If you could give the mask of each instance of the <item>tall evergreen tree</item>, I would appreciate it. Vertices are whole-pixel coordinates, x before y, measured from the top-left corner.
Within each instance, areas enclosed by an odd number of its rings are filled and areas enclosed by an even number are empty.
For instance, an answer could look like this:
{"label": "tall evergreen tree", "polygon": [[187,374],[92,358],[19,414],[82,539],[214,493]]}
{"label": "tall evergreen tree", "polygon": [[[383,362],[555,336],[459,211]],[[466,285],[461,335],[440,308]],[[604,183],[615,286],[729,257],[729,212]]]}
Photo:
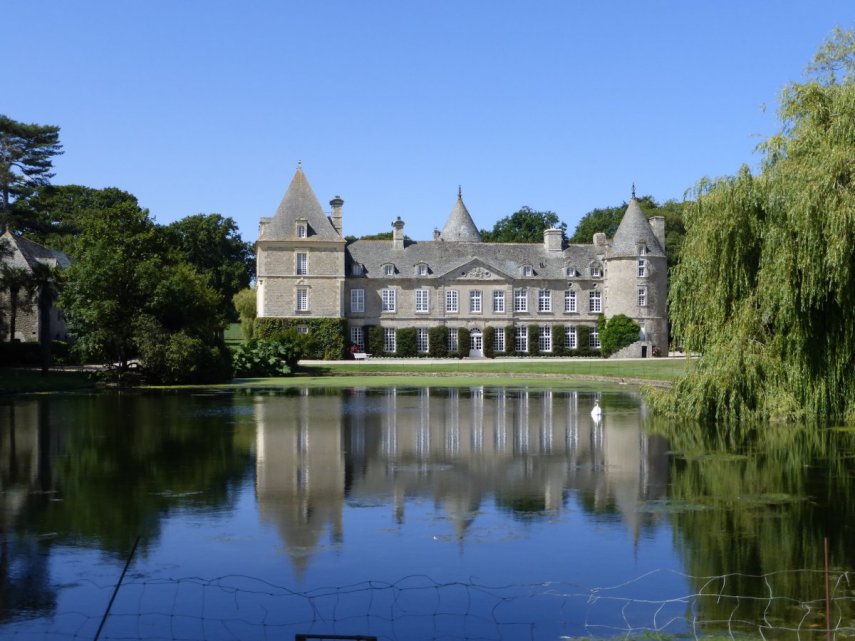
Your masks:
{"label": "tall evergreen tree", "polygon": [[0,223],[5,227],[15,226],[11,213],[11,206],[15,199],[28,194],[37,186],[47,184],[53,175],[51,171],[53,158],[62,154],[62,146],[59,142],[59,127],[50,125],[25,124],[0,114]]}

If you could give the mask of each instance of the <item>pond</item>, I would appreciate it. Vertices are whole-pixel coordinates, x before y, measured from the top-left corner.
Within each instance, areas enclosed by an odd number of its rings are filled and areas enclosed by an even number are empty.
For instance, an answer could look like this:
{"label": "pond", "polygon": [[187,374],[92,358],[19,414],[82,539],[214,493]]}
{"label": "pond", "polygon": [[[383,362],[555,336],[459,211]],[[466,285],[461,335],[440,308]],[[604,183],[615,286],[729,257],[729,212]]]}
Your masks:
{"label": "pond", "polygon": [[[851,431],[769,427],[737,437],[651,419],[638,392],[491,387],[413,388],[66,395],[6,399],[0,406],[0,632],[3,639],[116,639],[217,640],[292,639],[297,635],[372,635],[382,639],[557,639],[572,637],[614,638],[649,634],[750,636],[780,639],[843,638],[855,636],[853,567],[855,514],[855,437]],[[604,409],[598,421],[590,413],[596,402]]]}

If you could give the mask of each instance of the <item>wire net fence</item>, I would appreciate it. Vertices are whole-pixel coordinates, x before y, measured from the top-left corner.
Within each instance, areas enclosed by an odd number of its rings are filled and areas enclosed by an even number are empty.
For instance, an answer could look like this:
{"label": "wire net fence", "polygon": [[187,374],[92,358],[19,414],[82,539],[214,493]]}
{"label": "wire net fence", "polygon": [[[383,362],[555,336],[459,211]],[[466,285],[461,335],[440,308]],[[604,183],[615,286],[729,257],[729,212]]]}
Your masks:
{"label": "wire net fence", "polygon": [[[838,572],[828,575],[828,598],[825,594],[826,576],[820,571],[804,570],[757,575],[735,574],[711,577],[697,577],[659,569],[618,585],[590,588],[558,581],[500,586],[466,582],[438,582],[424,575],[408,576],[394,582],[369,581],[300,592],[253,577],[234,575],[211,578],[150,578],[128,575],[100,632],[100,639],[194,641],[293,639],[299,635],[333,639],[335,635],[372,636],[387,640],[502,640],[509,639],[628,638],[656,636],[691,638],[836,639],[855,638],[855,599],[850,572]],[[103,608],[115,586],[91,584],[95,598],[85,600],[88,608],[59,612],[38,622],[20,620],[0,628],[5,639],[94,639],[104,616]],[[793,595],[793,587],[816,586],[817,594]],[[685,588],[663,595],[662,583]],[[742,589],[753,585],[750,595]]]}

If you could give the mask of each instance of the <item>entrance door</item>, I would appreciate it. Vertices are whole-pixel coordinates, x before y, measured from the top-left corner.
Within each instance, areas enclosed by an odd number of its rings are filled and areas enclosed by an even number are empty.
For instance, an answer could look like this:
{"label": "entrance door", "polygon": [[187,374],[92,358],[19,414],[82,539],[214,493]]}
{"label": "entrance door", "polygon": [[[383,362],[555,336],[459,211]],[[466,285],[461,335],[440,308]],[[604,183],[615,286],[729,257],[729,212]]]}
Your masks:
{"label": "entrance door", "polygon": [[483,338],[481,332],[477,331],[473,331],[470,336],[470,340],[471,344],[469,358],[483,358]]}

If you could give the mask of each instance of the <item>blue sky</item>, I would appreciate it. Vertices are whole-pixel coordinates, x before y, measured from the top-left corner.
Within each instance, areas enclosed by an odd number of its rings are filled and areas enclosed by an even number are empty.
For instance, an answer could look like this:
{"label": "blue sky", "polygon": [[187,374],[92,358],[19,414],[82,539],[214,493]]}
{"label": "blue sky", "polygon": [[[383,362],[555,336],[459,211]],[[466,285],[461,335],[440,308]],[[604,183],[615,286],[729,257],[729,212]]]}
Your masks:
{"label": "blue sky", "polygon": [[855,20],[853,0],[741,0],[649,2],[506,1],[342,1],[2,0],[4,73],[0,112],[21,121],[60,125],[65,154],[56,161],[55,183],[120,188],[133,193],[161,224],[195,213],[221,213],[237,220],[244,240],[256,240],[259,217],[272,215],[299,161],[324,207],[336,193],[343,197],[345,234],[359,235],[389,230],[391,221],[401,215],[410,238],[425,239],[446,221],[461,184],[465,203],[480,229],[524,206],[556,212],[572,231],[580,217],[592,208],[617,205],[628,198],[632,184],[661,201],[680,198],[702,177],[734,174],[742,163],[758,166],[757,144],[777,129],[776,98],[786,83],[803,78],[804,67],[835,26],[851,28]]}

